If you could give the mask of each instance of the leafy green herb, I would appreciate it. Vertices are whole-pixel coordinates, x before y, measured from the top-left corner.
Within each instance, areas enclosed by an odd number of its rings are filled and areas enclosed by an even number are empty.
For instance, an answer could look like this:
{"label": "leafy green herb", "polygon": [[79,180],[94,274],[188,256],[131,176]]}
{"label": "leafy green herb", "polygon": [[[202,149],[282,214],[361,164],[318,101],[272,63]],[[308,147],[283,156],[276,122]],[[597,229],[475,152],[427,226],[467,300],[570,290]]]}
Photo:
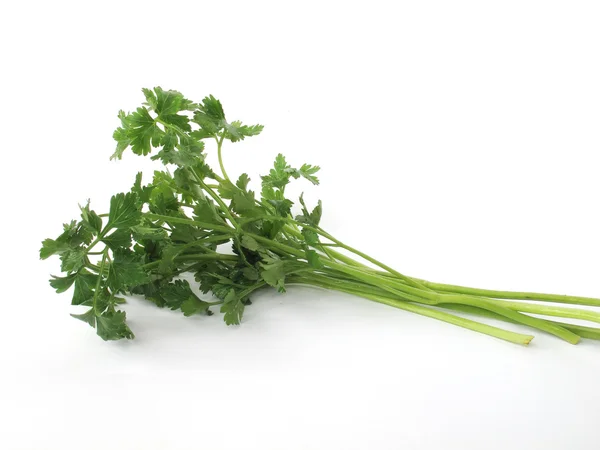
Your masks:
{"label": "leafy green herb", "polygon": [[[233,182],[226,172],[222,153],[224,141],[237,142],[262,133],[263,125],[246,125],[238,120],[228,121],[221,102],[211,95],[198,102],[190,101],[179,92],[156,87],[142,90],[146,102],[131,113],[119,112],[120,126],[112,133],[117,145],[111,159],[122,159],[127,151],[161,161],[166,169],[154,173],[151,183],[143,185],[141,172],[137,174],[130,191],[113,195],[107,215],[92,211],[89,200],[82,208],[80,219],[65,223],[59,237],[44,240],[39,254],[42,260],[56,255],[61,261],[62,276],[51,276],[50,283],[57,293],[73,290],[72,304],[87,310],[71,316],[90,325],[103,340],[132,339],[133,335],[126,322],[126,313],[118,309],[124,301],[120,294],[140,295],[156,305],[180,311],[186,316],[212,314],[211,307],[220,311],[227,325],[239,324],[252,295],[260,290],[274,288],[282,293],[295,283],[341,291],[520,344],[527,344],[534,336],[509,331],[457,315],[456,311],[474,316],[487,316],[551,333],[571,343],[577,343],[582,337],[600,340],[600,328],[576,326],[563,321],[549,321],[538,316],[551,316],[600,322],[600,315],[597,311],[546,305],[550,303],[600,306],[600,299],[521,292],[495,291],[433,283],[409,277],[340,241],[322,228],[323,207],[321,201],[309,208],[302,195],[296,202],[286,196],[286,186],[300,178],[317,186],[319,167],[305,163],[294,168],[281,153],[277,155],[272,168],[261,177],[260,196],[251,189],[251,178],[244,172]],[[220,170],[215,171],[205,162],[205,150],[215,145]],[[182,275],[193,273],[201,293],[212,298],[202,298]],[[539,300],[535,305],[521,300]],[[225,244],[233,253],[221,249]]]}

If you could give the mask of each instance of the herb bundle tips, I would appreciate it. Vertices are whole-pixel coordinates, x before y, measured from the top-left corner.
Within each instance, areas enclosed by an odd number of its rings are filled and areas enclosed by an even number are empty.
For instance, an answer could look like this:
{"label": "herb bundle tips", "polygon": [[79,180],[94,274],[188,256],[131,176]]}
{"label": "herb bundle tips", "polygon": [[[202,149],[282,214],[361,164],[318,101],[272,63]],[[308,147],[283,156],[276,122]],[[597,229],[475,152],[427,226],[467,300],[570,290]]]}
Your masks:
{"label": "herb bundle tips", "polygon": [[[280,154],[267,174],[261,177],[260,193],[251,190],[250,177],[244,173],[232,179],[225,170],[222,152],[225,143],[236,143],[261,133],[263,126],[228,120],[219,100],[210,95],[197,104],[188,100],[180,92],[157,88],[143,90],[146,102],[132,113],[118,112],[121,125],[113,134],[117,144],[112,159],[121,159],[126,150],[161,161],[166,168],[155,172],[150,183],[143,185],[142,174],[138,173],[129,192],[114,194],[107,214],[98,214],[87,204],[81,207],[81,217],[64,225],[64,231],[57,238],[44,240],[40,253],[42,260],[56,254],[60,259],[63,276],[52,276],[50,284],[59,293],[72,290],[72,304],[83,307],[83,312],[71,316],[92,326],[103,340],[134,338],[120,305],[126,302],[122,295],[140,295],[158,306],[180,311],[186,316],[221,312],[227,325],[239,324],[253,294],[262,289],[275,289],[282,293],[293,283],[344,292],[519,344],[528,344],[534,336],[511,331],[474,320],[483,316],[521,325],[551,334],[575,345],[581,338],[600,339],[600,328],[567,323],[564,318],[600,322],[600,314],[590,309],[575,308],[569,305],[600,306],[600,299],[522,292],[497,291],[434,283],[406,276],[334,237],[321,226],[322,202],[308,206],[302,196],[295,202],[286,197],[286,186],[296,179],[317,185],[319,167],[308,164],[293,166]],[[208,144],[216,150],[220,167],[215,171],[205,162],[204,153]],[[179,276],[185,273],[193,274],[204,296]],[[221,251],[225,244],[231,247],[231,252]]]}

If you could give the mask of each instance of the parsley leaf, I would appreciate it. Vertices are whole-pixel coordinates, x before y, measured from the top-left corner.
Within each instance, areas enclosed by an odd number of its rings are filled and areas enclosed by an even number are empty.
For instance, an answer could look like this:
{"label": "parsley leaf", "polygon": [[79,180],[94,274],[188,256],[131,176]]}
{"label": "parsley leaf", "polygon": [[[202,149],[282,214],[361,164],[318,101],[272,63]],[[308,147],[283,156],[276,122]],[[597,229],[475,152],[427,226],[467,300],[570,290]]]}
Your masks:
{"label": "parsley leaf", "polygon": [[75,274],[74,287],[74,291],[71,304],[74,305],[79,305],[88,304],[93,299],[95,287],[97,283],[98,275],[90,273],[88,270],[84,269]]}
{"label": "parsley leaf", "polygon": [[122,193],[116,194],[111,198],[108,225],[112,228],[129,228],[138,224],[141,218],[141,213],[138,207],[136,195],[130,192],[126,194]]}
{"label": "parsley leaf", "polygon": [[176,280],[171,283],[165,285],[161,287],[160,292],[165,301],[167,306],[173,310],[181,308],[182,304],[195,295],[192,291],[188,281],[184,280]]}
{"label": "parsley leaf", "polygon": [[130,146],[134,154],[141,155],[147,155],[152,152],[152,147],[159,147],[164,131],[159,128],[156,121],[145,107],[138,107],[134,113],[126,114],[122,111],[119,112],[119,117],[123,125],[114,132],[113,137],[117,142],[116,150],[110,159],[121,159],[124,151]]}
{"label": "parsley leaf", "polygon": [[230,288],[226,294],[223,299],[224,302],[220,309],[223,314],[224,312],[224,320],[227,325],[239,325],[241,321],[244,312],[245,306],[241,299],[236,293],[234,288]]}
{"label": "parsley leaf", "polygon": [[126,323],[126,313],[122,311],[108,311],[96,316],[96,326],[97,334],[104,340],[116,340],[124,338],[129,339],[133,339],[134,335]]}
{"label": "parsley leaf", "polygon": [[244,125],[239,121],[235,121],[230,124],[228,123],[224,123],[225,133],[225,138],[233,142],[237,142],[242,140],[246,137],[256,136],[260,134],[265,127],[262,125]]}
{"label": "parsley leaf", "polygon": [[102,220],[94,211],[90,210],[89,205],[89,200],[84,207],[80,207],[82,220],[84,225],[89,228],[90,231],[96,235],[102,231]]}
{"label": "parsley leaf", "polygon": [[181,309],[183,313],[186,317],[197,314],[202,314],[211,315],[209,308],[210,304],[201,300],[194,295],[192,295],[186,300],[181,304]]}
{"label": "parsley leaf", "polygon": [[114,292],[147,283],[149,279],[140,262],[138,255],[128,250],[118,249],[113,252],[114,258],[113,262],[109,266],[107,284]]}

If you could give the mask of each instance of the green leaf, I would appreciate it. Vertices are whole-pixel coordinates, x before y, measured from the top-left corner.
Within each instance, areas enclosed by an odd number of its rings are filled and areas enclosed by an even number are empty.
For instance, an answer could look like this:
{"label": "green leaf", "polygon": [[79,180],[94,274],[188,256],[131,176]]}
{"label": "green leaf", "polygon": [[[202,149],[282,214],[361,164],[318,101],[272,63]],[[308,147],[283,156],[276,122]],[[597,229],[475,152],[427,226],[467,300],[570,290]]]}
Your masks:
{"label": "green leaf", "polygon": [[68,243],[55,240],[51,239],[46,239],[42,242],[42,246],[40,250],[40,259],[46,259],[53,255],[62,253],[70,248]]}
{"label": "green leaf", "polygon": [[187,225],[178,224],[174,226],[174,227],[172,232],[170,236],[172,243],[190,243],[203,238],[208,234],[206,232],[200,229],[193,226]]}
{"label": "green leaf", "polygon": [[268,203],[275,207],[275,211],[278,216],[283,217],[288,217],[291,212],[291,207],[293,206],[293,202],[287,199],[282,200],[268,200]]}
{"label": "green leaf", "polygon": [[153,160],[160,159],[165,164],[174,164],[180,167],[193,167],[203,162],[204,158],[202,152],[204,148],[204,143],[200,141],[196,141],[191,139],[182,139],[182,143],[179,145],[177,150],[165,147],[156,155],[152,157]]}
{"label": "green leaf", "polygon": [[136,195],[130,192],[126,194],[120,193],[115,195],[111,198],[108,223],[113,228],[129,228],[138,224],[141,218],[141,212],[138,207],[137,202]]}
{"label": "green leaf", "polygon": [[242,173],[238,179],[236,183],[236,186],[242,190],[247,190],[247,187],[250,180],[248,174],[244,173]]}
{"label": "green leaf", "polygon": [[61,262],[62,260],[61,269],[64,272],[76,272],[82,268],[85,264],[85,258],[86,254],[83,248],[79,247],[79,248],[70,249],[65,252],[61,255]]}
{"label": "green leaf", "polygon": [[49,280],[50,285],[55,289],[57,293],[62,293],[68,290],[72,286],[75,281],[77,274],[72,274],[65,277],[58,277],[51,274],[52,279]]}
{"label": "green leaf", "polygon": [[145,107],[140,107],[134,112],[126,115],[122,110],[119,115],[123,126],[114,132],[113,137],[117,142],[117,147],[111,159],[121,159],[123,152],[130,145],[133,152],[138,155],[147,155],[152,151],[152,147],[158,146],[164,133],[157,125],[156,121]]}
{"label": "green leaf", "polygon": [[216,208],[214,203],[209,199],[205,197],[197,198],[197,203],[194,207],[194,220],[211,224],[219,225],[223,225],[224,223],[223,219],[219,215]]}
{"label": "green leaf", "polygon": [[181,308],[183,303],[196,295],[192,291],[188,281],[184,280],[174,280],[173,282],[165,285],[160,288],[160,294],[164,299],[168,307],[174,310]]}
{"label": "green leaf", "polygon": [[133,294],[144,295],[145,298],[161,308],[165,306],[166,302],[160,293],[160,288],[164,280],[156,280],[152,282],[131,288],[131,293]]}
{"label": "green leaf", "polygon": [[161,255],[161,259],[158,266],[158,272],[164,275],[168,275],[176,269],[175,258],[184,250],[184,246],[167,245],[163,250]]}
{"label": "green leaf", "polygon": [[124,289],[144,284],[148,282],[149,278],[143,268],[138,255],[128,250],[118,249],[113,252],[113,260],[111,264],[110,262],[107,280],[107,285],[115,292]]}
{"label": "green leaf", "polygon": [[168,235],[165,229],[157,227],[143,226],[139,225],[131,228],[132,233],[136,241],[140,242],[145,240],[156,241],[164,241],[168,240]]}
{"label": "green leaf", "polygon": [[101,240],[107,246],[112,250],[120,248],[129,249],[131,246],[132,241],[131,238],[131,231],[124,229],[118,229],[113,232]]}
{"label": "green leaf", "polygon": [[286,272],[283,260],[277,260],[268,264],[263,264],[263,271],[260,273],[264,281],[271,286],[277,288],[281,292],[285,292],[285,280]]}
{"label": "green leaf", "polygon": [[319,255],[315,250],[309,249],[305,249],[306,258],[310,266],[316,269],[320,269],[324,267]]}
{"label": "green leaf", "polygon": [[151,185],[142,186],[142,172],[138,172],[136,176],[134,184],[131,191],[136,197],[139,206],[148,202],[153,188],[155,187]]}
{"label": "green leaf", "polygon": [[318,226],[320,222],[322,215],[322,203],[320,199],[317,206],[313,209],[313,210],[310,215],[310,218],[314,226]]}
{"label": "green leaf", "polygon": [[[174,150],[179,143],[179,139],[177,134],[175,132],[168,130],[163,136],[160,143],[163,147],[162,151],[158,154],[160,158],[160,153],[167,152]],[[158,159],[156,155],[150,159],[154,160]]]}
{"label": "green leaf", "polygon": [[151,193],[148,205],[151,212],[156,214],[167,215],[179,214],[180,205],[175,192],[177,188],[172,178],[163,172],[155,172],[154,187]]}
{"label": "green leaf", "polygon": [[81,212],[82,222],[95,234],[99,234],[102,230],[102,220],[94,211],[90,210],[89,205],[89,200],[86,205],[83,207],[80,206]]}
{"label": "green leaf", "polygon": [[203,99],[201,104],[197,105],[199,110],[195,111],[193,121],[199,125],[206,136],[213,136],[224,127],[226,123],[225,116],[221,103],[211,95]]}
{"label": "green leaf", "polygon": [[259,274],[257,270],[252,267],[245,267],[242,269],[242,273],[245,279],[252,281],[255,281],[259,279]]}
{"label": "green leaf", "polygon": [[215,137],[214,133],[210,133],[206,130],[204,129],[198,129],[200,130],[195,130],[188,134],[192,137],[197,140],[201,140],[203,139]]}
{"label": "green leaf", "polygon": [[198,108],[202,112],[212,119],[218,122],[218,121],[225,120],[225,116],[221,102],[211,95],[204,98]]}
{"label": "green leaf", "polygon": [[296,178],[299,176],[306,179],[315,185],[319,185],[319,179],[313,175],[320,170],[320,166],[313,166],[308,164],[304,164],[301,168],[297,170],[296,174]]}
{"label": "green leaf", "polygon": [[231,287],[227,294],[224,298],[224,302],[220,310],[224,315],[224,320],[227,325],[239,325],[241,321],[244,311],[244,304],[241,298],[238,297],[234,289]]}
{"label": "green leaf", "polygon": [[129,339],[133,339],[134,335],[126,323],[126,314],[122,311],[108,311],[96,317],[96,326],[97,334],[104,340],[118,340],[124,338]]}
{"label": "green leaf", "polygon": [[232,183],[228,180],[223,180],[219,182],[218,192],[223,199],[233,199],[233,197],[236,193],[240,192],[239,188]]}
{"label": "green leaf", "polygon": [[87,245],[92,241],[93,235],[87,227],[83,226],[82,222],[71,221],[70,223],[63,225],[64,229],[63,233],[57,239],[45,239],[42,243],[42,247],[40,250],[40,259],[46,259],[54,254],[63,255],[66,253],[77,249],[83,244]]}
{"label": "green leaf", "polygon": [[241,245],[246,248],[252,251],[257,251],[260,247],[259,243],[252,237],[247,235],[243,235],[241,239]]}
{"label": "green leaf", "polygon": [[72,317],[82,321],[88,324],[92,327],[95,328],[96,322],[96,316],[93,307],[86,312],[82,314],[70,314],[71,316]]}
{"label": "green leaf", "polygon": [[172,115],[182,111],[193,111],[198,106],[189,100],[186,99],[180,92],[173,90],[164,90],[160,87],[155,87],[154,90],[156,94],[156,102],[155,111],[162,116]]}
{"label": "green leaf", "polygon": [[151,110],[156,110],[157,105],[158,101],[154,92],[150,89],[146,88],[142,88],[142,92],[144,93],[146,99],[146,103],[144,104]]}
{"label": "green leaf", "polygon": [[287,163],[285,158],[283,154],[278,154],[275,160],[273,169],[271,169],[269,175],[263,176],[262,177],[263,186],[273,187],[282,190],[289,183],[291,174],[294,170]]}
{"label": "green leaf", "polygon": [[75,274],[74,291],[71,305],[81,305],[91,301],[94,295],[94,290],[97,283],[98,276],[84,269]]}
{"label": "green leaf", "polygon": [[173,127],[177,130],[180,130],[186,132],[191,132],[191,127],[189,124],[189,118],[185,116],[177,114],[172,114],[168,115],[164,114],[160,114],[159,118],[163,124],[167,124]]}
{"label": "green leaf", "polygon": [[307,245],[312,246],[316,246],[319,242],[319,235],[314,231],[309,229],[303,228],[301,232]]}
{"label": "green leaf", "polygon": [[244,191],[238,190],[233,196],[231,207],[233,211],[242,216],[249,217],[254,217],[258,216],[262,214],[262,210],[256,205],[253,191]]}
{"label": "green leaf", "polygon": [[271,200],[279,200],[283,199],[283,194],[279,191],[274,189],[271,185],[263,183],[262,185],[261,194],[262,199],[266,201]]}
{"label": "green leaf", "polygon": [[222,125],[220,121],[216,121],[205,113],[197,110],[194,114],[192,121],[198,124],[201,128],[201,134],[195,131],[193,137],[200,139],[204,137],[213,137],[222,129]]}
{"label": "green leaf", "polygon": [[194,167],[194,172],[197,176],[201,178],[201,179],[208,178],[215,180],[218,178],[218,177],[212,169],[203,161],[202,162],[198,162]]}
{"label": "green leaf", "polygon": [[194,295],[192,295],[186,300],[181,304],[181,310],[185,316],[191,316],[197,314],[203,314],[210,315],[210,309],[209,311],[210,304],[199,299]]}
{"label": "green leaf", "polygon": [[[118,142],[115,151],[110,159],[122,159],[123,152],[131,145],[131,139],[126,128],[120,127],[114,131],[113,135],[113,139]],[[125,115],[124,111],[119,111],[119,118],[123,119]]]}
{"label": "green leaf", "polygon": [[303,193],[299,199],[302,206],[302,215],[296,217],[296,220],[302,223],[308,224],[314,227],[318,227],[321,219],[322,213],[322,203],[320,199],[317,205],[310,214],[308,211],[306,205],[303,199]]}
{"label": "green leaf", "polygon": [[263,125],[252,125],[250,126],[244,125],[239,121],[235,121],[230,124],[226,123],[224,124],[225,132],[225,138],[230,140],[232,142],[237,142],[244,139],[246,137],[255,136],[261,133],[264,127]]}

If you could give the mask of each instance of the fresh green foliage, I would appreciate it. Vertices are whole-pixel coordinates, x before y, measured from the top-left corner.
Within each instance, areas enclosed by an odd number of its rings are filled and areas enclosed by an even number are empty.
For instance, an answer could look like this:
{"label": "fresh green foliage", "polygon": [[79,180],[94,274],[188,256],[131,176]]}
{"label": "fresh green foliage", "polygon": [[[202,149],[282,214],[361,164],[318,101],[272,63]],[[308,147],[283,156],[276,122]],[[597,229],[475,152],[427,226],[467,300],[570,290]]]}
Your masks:
{"label": "fresh green foliage", "polygon": [[[255,291],[273,288],[283,293],[293,284],[303,284],[345,292],[520,344],[527,344],[533,336],[508,331],[456,315],[453,311],[492,317],[551,333],[574,344],[582,337],[600,339],[600,329],[537,318],[546,315],[600,322],[600,313],[558,306],[547,307],[544,302],[600,306],[600,300],[590,298],[501,291],[492,291],[431,283],[406,276],[336,239],[321,227],[323,208],[320,200],[309,207],[302,194],[297,201],[287,198],[285,190],[292,181],[302,179],[317,186],[319,167],[305,163],[294,167],[279,153],[267,174],[261,177],[260,191],[253,191],[251,178],[246,172],[231,180],[225,170],[222,151],[224,141],[237,142],[262,133],[263,125],[246,125],[237,120],[228,121],[222,103],[211,95],[198,102],[190,101],[179,92],[156,87],[142,90],[146,101],[131,113],[118,112],[121,125],[112,134],[117,144],[111,159],[122,159],[128,151],[160,161],[166,168],[154,172],[150,183],[144,185],[142,174],[137,173],[131,191],[113,194],[107,215],[95,213],[88,200],[80,209],[80,219],[66,223],[57,238],[43,240],[40,252],[41,260],[57,255],[63,275],[51,277],[50,284],[58,294],[72,290],[72,304],[82,310],[72,316],[90,325],[103,340],[132,339],[133,335],[126,322],[126,313],[118,308],[126,300],[118,295],[140,295],[159,307],[180,311],[184,316],[222,314],[226,325],[239,325]],[[215,145],[220,170],[214,170],[205,162],[205,150]],[[193,274],[199,289],[182,277],[186,274]],[[537,304],[525,303],[524,299],[540,300]],[[364,262],[351,259],[350,254],[360,257]]]}

